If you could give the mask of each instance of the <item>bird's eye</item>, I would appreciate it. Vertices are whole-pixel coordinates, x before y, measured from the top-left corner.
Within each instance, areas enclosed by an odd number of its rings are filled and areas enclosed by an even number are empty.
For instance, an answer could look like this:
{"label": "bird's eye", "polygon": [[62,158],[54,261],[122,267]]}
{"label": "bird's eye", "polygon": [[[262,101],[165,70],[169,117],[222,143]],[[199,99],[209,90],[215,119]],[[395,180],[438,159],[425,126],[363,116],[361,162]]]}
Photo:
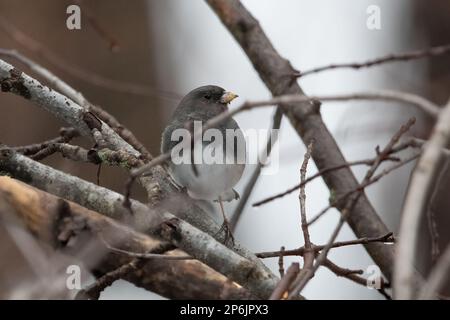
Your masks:
{"label": "bird's eye", "polygon": [[208,100],[211,99],[211,94],[208,94],[204,95],[204,98]]}

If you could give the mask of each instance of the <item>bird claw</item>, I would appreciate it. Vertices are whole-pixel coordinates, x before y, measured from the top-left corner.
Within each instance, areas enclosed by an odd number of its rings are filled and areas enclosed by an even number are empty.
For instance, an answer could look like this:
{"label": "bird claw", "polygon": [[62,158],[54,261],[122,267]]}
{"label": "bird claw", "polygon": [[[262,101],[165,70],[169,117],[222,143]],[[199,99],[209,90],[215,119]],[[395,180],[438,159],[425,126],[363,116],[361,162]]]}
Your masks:
{"label": "bird claw", "polygon": [[226,245],[231,244],[233,247],[235,243],[234,237],[232,233],[231,228],[228,221],[226,220],[224,220],[218,232],[217,231],[217,235],[223,232],[225,233],[225,238],[224,236],[223,244]]}

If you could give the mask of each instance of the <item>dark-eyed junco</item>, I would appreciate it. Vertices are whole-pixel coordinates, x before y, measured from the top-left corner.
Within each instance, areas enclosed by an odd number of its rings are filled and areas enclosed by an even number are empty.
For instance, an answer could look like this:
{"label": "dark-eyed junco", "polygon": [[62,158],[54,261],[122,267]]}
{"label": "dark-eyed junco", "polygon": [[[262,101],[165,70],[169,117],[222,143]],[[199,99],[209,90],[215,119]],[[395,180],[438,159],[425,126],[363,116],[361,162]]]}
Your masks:
{"label": "dark-eyed junco", "polygon": [[[224,227],[232,238],[224,211],[222,201],[229,201],[239,198],[238,194],[233,188],[241,178],[245,167],[245,138],[235,120],[231,117],[214,127],[205,130],[201,139],[196,139],[195,149],[191,143],[191,138],[194,130],[198,130],[198,125],[204,126],[207,121],[228,109],[228,104],[238,96],[217,86],[210,85],[197,88],[188,93],[179,103],[162,135],[162,144],[161,148],[163,153],[171,152],[172,154],[169,164],[169,171],[172,177],[178,185],[186,189],[190,197],[203,200],[218,201],[224,218]],[[190,134],[187,138],[184,133]]]}

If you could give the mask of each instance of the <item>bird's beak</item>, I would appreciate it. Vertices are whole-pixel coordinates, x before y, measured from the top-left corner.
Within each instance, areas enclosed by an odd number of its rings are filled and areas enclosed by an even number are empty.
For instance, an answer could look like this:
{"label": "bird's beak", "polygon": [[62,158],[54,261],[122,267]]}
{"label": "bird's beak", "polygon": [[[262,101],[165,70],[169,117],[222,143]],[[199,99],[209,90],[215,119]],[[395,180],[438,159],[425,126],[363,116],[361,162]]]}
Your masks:
{"label": "bird's beak", "polygon": [[231,102],[233,100],[238,97],[238,95],[232,92],[227,91],[221,96],[220,101],[222,103],[227,104]]}

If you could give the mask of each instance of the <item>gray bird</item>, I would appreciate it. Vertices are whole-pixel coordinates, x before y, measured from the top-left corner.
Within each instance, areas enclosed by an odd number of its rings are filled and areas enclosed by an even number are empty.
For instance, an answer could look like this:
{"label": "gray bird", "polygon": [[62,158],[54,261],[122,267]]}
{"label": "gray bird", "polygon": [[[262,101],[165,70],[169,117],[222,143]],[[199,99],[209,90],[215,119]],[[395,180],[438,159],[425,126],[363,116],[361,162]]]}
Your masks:
{"label": "gray bird", "polygon": [[[241,178],[245,167],[245,139],[236,121],[231,117],[218,125],[204,131],[203,139],[198,139],[196,144],[192,145],[193,123],[205,125],[207,121],[228,109],[228,104],[238,96],[234,93],[226,91],[221,87],[209,85],[197,88],[188,93],[181,101],[175,110],[168,124],[163,133],[161,149],[163,153],[172,152],[172,156],[169,162],[169,172],[176,184],[186,189],[189,196],[195,199],[218,201],[224,220],[223,228],[226,228],[227,234],[232,237],[224,211],[222,201],[229,201],[240,198],[238,194],[233,188]],[[202,147],[198,157],[194,159],[194,147]],[[188,139],[180,133],[186,132],[190,135]]]}

